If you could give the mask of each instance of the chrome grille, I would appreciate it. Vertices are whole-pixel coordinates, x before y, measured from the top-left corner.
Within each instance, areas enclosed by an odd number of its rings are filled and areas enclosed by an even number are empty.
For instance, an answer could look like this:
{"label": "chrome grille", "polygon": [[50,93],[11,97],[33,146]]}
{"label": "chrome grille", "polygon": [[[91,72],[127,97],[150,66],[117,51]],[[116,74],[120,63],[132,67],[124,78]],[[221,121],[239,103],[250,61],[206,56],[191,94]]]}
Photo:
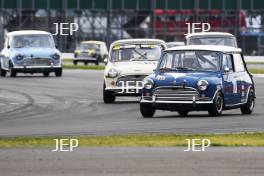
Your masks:
{"label": "chrome grille", "polygon": [[25,65],[33,66],[37,65],[35,66],[43,65],[41,66],[51,65],[52,62],[51,59],[47,58],[31,58],[29,59],[25,59],[24,62]]}
{"label": "chrome grille", "polygon": [[[144,85],[142,83],[143,79],[148,75],[126,75],[128,76],[123,76],[118,78],[116,85],[119,87],[123,86],[121,85],[130,86],[137,86],[137,85],[141,87]],[[130,81],[132,82],[127,82]]]}
{"label": "chrome grille", "polygon": [[182,88],[184,87],[163,87],[155,89],[153,95],[157,96],[156,97],[156,101],[193,101],[194,97],[197,100],[199,98],[199,94],[196,90],[196,89],[188,87]]}

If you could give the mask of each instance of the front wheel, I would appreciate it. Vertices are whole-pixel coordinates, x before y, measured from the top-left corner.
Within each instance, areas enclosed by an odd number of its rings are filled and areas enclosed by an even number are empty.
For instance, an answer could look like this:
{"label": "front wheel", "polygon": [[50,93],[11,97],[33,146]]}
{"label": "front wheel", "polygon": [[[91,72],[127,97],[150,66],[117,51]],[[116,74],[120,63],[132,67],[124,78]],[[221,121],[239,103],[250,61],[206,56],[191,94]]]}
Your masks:
{"label": "front wheel", "polygon": [[186,117],[188,115],[188,111],[186,110],[179,110],[178,112],[181,117]]}
{"label": "front wheel", "polygon": [[57,77],[61,77],[62,75],[62,68],[56,68],[55,71],[55,76]]}
{"label": "front wheel", "polygon": [[43,76],[45,77],[49,77],[50,73],[51,72],[43,72]]}
{"label": "front wheel", "polygon": [[7,71],[3,69],[2,68],[1,63],[0,65],[0,76],[2,77],[6,77]]}
{"label": "front wheel", "polygon": [[155,109],[151,104],[148,104],[140,103],[140,111],[143,117],[146,118],[152,118],[156,110]]}
{"label": "front wheel", "polygon": [[255,104],[255,97],[254,90],[252,89],[250,89],[247,100],[247,103],[239,108],[241,109],[241,113],[244,114],[251,114],[253,112]]}
{"label": "front wheel", "polygon": [[211,104],[209,111],[208,109],[209,115],[210,116],[220,116],[222,113],[224,104],[224,100],[222,95],[221,92],[218,92],[215,97],[212,106]]}
{"label": "front wheel", "polygon": [[106,87],[104,83],[103,90],[103,97],[104,103],[109,104],[109,103],[113,103],[114,102],[116,97],[115,96],[114,92],[106,90],[105,89]]}

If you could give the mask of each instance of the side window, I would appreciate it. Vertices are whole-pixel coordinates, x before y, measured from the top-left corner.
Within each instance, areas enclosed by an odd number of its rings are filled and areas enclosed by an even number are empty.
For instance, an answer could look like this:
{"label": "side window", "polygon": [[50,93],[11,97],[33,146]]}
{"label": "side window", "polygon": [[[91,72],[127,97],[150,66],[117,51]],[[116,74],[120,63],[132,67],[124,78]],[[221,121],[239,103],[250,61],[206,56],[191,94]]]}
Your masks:
{"label": "side window", "polygon": [[245,71],[244,63],[243,62],[242,58],[240,54],[233,54],[234,60],[235,70],[236,72],[240,72]]}
{"label": "side window", "polygon": [[232,56],[228,54],[224,54],[223,57],[223,64],[222,65],[224,70],[225,67],[230,68],[228,69],[232,72],[234,72],[234,68],[233,64],[234,66]]}

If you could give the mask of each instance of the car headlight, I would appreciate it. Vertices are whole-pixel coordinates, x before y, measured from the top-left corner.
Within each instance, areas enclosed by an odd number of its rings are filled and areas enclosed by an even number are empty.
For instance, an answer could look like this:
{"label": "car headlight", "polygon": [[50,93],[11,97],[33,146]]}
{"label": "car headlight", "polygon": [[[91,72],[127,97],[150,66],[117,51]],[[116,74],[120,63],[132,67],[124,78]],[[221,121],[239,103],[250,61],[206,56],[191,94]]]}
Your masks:
{"label": "car headlight", "polygon": [[53,55],[52,54],[52,58],[55,60],[59,60],[60,59],[60,55],[56,53]]}
{"label": "car headlight", "polygon": [[24,59],[25,58],[21,55],[19,53],[16,57],[17,60],[20,61]]}
{"label": "car headlight", "polygon": [[108,77],[113,78],[117,77],[118,75],[118,71],[116,69],[112,68],[110,69],[109,70],[107,74]]}
{"label": "car headlight", "polygon": [[153,88],[154,84],[154,81],[153,80],[149,78],[145,78],[143,81],[144,88],[149,89]]}
{"label": "car headlight", "polygon": [[199,89],[199,90],[203,91],[207,89],[209,83],[207,82],[209,81],[203,80],[199,80],[197,84],[197,85]]}

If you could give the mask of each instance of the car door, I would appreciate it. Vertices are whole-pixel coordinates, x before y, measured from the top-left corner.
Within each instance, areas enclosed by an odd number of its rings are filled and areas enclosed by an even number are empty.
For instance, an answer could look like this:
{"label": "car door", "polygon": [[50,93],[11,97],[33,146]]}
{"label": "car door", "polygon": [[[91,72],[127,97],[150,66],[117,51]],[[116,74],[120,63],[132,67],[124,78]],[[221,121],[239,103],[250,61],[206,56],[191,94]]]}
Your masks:
{"label": "car door", "polygon": [[234,61],[235,71],[236,75],[237,83],[238,90],[237,88],[238,96],[238,102],[236,103],[243,103],[246,99],[247,93],[247,89],[248,85],[246,84],[246,80],[247,74],[245,66],[243,60],[242,55],[239,53],[235,53],[234,55],[233,53]]}
{"label": "car door", "polygon": [[238,86],[238,74],[235,70],[235,66],[234,59],[232,54],[223,54],[222,67],[224,74],[223,78],[224,96],[225,104],[228,106],[239,103],[240,97],[239,99]]}

